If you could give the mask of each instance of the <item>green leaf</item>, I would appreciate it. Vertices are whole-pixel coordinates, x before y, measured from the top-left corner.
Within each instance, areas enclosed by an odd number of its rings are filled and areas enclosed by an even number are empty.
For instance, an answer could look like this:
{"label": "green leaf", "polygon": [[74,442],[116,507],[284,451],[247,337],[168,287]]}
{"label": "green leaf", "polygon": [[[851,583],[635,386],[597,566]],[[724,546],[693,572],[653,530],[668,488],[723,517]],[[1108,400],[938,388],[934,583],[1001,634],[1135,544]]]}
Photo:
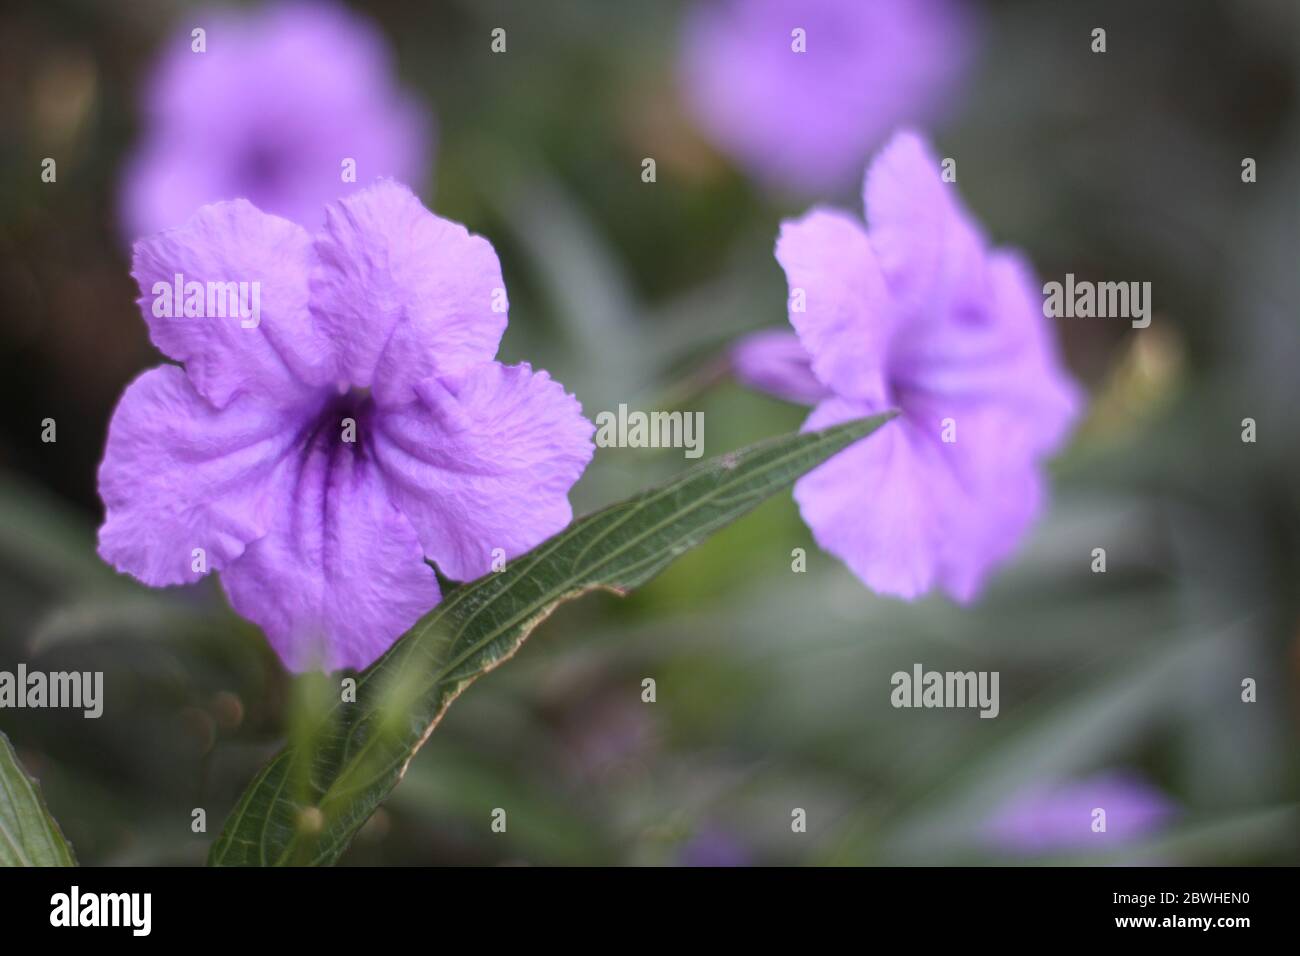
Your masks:
{"label": "green leaf", "polygon": [[623,594],[647,581],[677,557],[850,444],[873,432],[896,414],[891,412],[815,432],[782,436],[696,466],[666,484],[587,516],[497,573],[449,591],[441,603],[356,680],[356,703],[333,703],[265,767],[242,796],[208,857],[211,865],[319,865],[333,863],[401,779],[410,760],[436,726],[448,706],[473,681],[512,656],[535,627],[560,604],[597,588]]}
{"label": "green leaf", "polygon": [[76,862],[70,847],[47,809],[34,779],[28,776],[22,767],[7,737],[0,731],[0,866],[75,866]]}

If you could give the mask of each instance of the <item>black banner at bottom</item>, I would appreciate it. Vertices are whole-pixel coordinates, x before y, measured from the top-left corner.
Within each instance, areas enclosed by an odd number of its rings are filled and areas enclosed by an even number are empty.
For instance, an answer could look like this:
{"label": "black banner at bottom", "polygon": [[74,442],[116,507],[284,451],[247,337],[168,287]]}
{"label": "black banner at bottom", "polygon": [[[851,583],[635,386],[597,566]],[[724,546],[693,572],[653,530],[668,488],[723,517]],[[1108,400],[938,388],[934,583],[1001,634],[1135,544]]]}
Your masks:
{"label": "black banner at bottom", "polygon": [[727,939],[782,929],[818,934],[851,929],[856,937],[922,929],[927,944],[947,938],[981,943],[1101,936],[1186,940],[1196,936],[1225,943],[1260,930],[1281,932],[1294,922],[1294,869],[1021,869],[755,869],[751,870],[563,869],[389,869],[339,868],[317,870],[61,869],[0,871],[0,930],[9,953],[25,938],[77,935],[79,940],[235,943],[278,941],[366,945],[447,927],[459,934],[482,933],[499,945],[503,929],[525,933],[535,945],[543,937],[613,941],[608,932],[655,935],[679,927],[695,939]]}

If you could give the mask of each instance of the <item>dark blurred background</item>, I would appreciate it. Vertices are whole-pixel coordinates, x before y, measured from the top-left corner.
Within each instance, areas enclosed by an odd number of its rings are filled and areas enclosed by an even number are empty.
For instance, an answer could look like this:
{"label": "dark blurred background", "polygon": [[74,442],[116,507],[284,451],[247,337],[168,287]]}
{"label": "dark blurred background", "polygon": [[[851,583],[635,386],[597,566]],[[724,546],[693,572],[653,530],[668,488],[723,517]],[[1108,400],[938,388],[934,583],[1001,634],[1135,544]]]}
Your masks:
{"label": "dark blurred background", "polygon": [[[595,596],[557,612],[514,660],[461,698],[345,859],[354,863],[882,863],[1021,862],[1295,863],[1300,860],[1299,712],[1300,399],[1300,6],[1290,0],[1120,0],[1063,4],[1009,0],[978,4],[978,56],[946,121],[929,129],[941,155],[958,157],[961,193],[994,240],[1024,248],[1042,276],[1151,281],[1156,316],[1145,331],[1116,320],[1060,320],[1065,360],[1091,393],[1090,416],[1054,467],[1053,505],[1025,548],[973,607],[879,599],[813,544],[787,494],[712,540],[627,601]],[[0,668],[104,670],[107,712],[97,721],[67,711],[0,711],[0,720],[85,864],[198,863],[240,790],[282,741],[298,693],[255,629],[229,612],[217,585],[154,592],[112,572],[93,552],[101,510],[94,484],[108,419],[126,382],[160,359],[148,341],[116,216],[122,162],[142,132],[138,95],[161,44],[187,23],[187,4],[47,1],[6,5],[0,16],[0,390]],[[364,4],[390,45],[400,82],[437,114],[438,144],[425,181],[412,184],[430,207],[493,240],[512,299],[503,357],[546,367],[594,412],[678,401],[705,412],[707,456],[800,426],[802,410],[741,389],[720,373],[727,345],[743,332],[785,322],[785,284],[771,249],[781,218],[803,212],[811,198],[763,189],[715,148],[688,116],[676,72],[685,4],[448,2]],[[1051,840],[1029,851],[989,823],[1026,792],[1077,787],[1115,773],[1136,782],[1127,798],[1168,807],[1156,822],[1099,842]],[[931,669],[1001,671],[1001,715],[891,709],[889,676],[918,662]],[[680,452],[603,448],[573,497],[583,513],[685,467]],[[490,30],[508,29],[508,55],[489,52]],[[1107,53],[1089,51],[1092,27],[1108,29]],[[58,156],[57,183],[40,181],[44,156]],[[508,833],[490,831],[494,807],[509,809]],[[190,832],[194,807],[207,809],[208,834]],[[795,547],[808,549],[808,573],[790,573]],[[644,156],[657,158],[657,183],[640,181]],[[860,212],[856,189],[825,198]],[[1107,549],[1107,573],[1090,572],[1093,548]],[[1242,183],[1242,158],[1257,160],[1258,182]],[[657,702],[641,702],[642,678],[656,678]],[[807,810],[807,833],[790,831],[794,807]],[[44,418],[57,420],[57,443],[40,441]],[[1257,681],[1257,702],[1241,701],[1243,678]],[[1245,417],[1256,419],[1258,441],[1240,440]]]}

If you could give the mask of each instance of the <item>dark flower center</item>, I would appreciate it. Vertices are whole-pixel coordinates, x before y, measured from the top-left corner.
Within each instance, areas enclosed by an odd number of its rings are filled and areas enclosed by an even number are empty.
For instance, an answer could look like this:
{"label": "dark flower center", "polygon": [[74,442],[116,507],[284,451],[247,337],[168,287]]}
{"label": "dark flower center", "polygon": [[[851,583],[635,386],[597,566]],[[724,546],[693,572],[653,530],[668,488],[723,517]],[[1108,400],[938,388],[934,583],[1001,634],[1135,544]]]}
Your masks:
{"label": "dark flower center", "polygon": [[284,150],[265,142],[255,142],[247,148],[240,159],[238,169],[238,181],[244,184],[251,197],[262,197],[279,192],[287,175],[292,173]]}
{"label": "dark flower center", "polygon": [[314,446],[323,446],[335,451],[351,451],[366,458],[371,428],[374,418],[374,403],[369,389],[352,388],[326,399],[308,430],[305,444],[308,449]]}

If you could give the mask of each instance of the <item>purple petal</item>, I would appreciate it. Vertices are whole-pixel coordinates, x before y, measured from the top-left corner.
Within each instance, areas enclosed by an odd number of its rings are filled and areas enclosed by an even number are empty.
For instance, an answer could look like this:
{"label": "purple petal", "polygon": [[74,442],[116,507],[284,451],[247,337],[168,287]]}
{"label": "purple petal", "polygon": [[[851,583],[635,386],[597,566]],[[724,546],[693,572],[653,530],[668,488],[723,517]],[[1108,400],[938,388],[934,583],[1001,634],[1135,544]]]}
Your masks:
{"label": "purple petal", "polygon": [[989,258],[987,273],[992,315],[1006,337],[1020,345],[1009,381],[1003,380],[1003,396],[1018,407],[1020,426],[1017,431],[1030,451],[1042,456],[1059,450],[1080,416],[1085,402],[1084,393],[1064,368],[1052,324],[1043,315],[1039,286],[1028,263],[1017,253],[995,251]]}
{"label": "purple petal", "polygon": [[741,841],[726,831],[716,827],[706,826],[697,832],[678,850],[677,865],[692,867],[740,867],[753,865],[755,855]]}
{"label": "purple petal", "polygon": [[[415,183],[425,175],[431,139],[428,111],[396,88],[385,40],[370,23],[340,5],[327,3],[277,3],[248,13],[212,7],[187,13],[179,30],[169,38],[157,67],[147,77],[144,96],[145,128],[141,146],[128,163],[121,202],[124,227],[132,238],[182,224],[199,206],[216,201],[246,197],[260,208],[314,229],[322,223],[324,204],[384,175]],[[191,29],[206,29],[206,52],[192,52]],[[355,160],[355,182],[344,182],[344,159]]]}
{"label": "purple petal", "polygon": [[938,173],[937,162],[921,139],[915,133],[903,132],[895,135],[870,164],[864,182],[864,205],[871,232],[871,243],[892,293],[905,300],[914,301],[928,294],[937,282],[947,226],[952,214],[950,196]]}
{"label": "purple petal", "polygon": [[740,340],[733,348],[731,355],[732,368],[737,379],[750,387],[799,404],[812,405],[829,396],[829,392],[812,372],[810,357],[794,333],[780,330],[768,330],[751,334]]}
{"label": "purple petal", "polygon": [[[136,242],[132,273],[141,290],[140,306],[154,343],[169,357],[183,363],[197,391],[220,408],[240,393],[251,394],[268,403],[295,403],[326,379],[332,362],[330,346],[315,332],[307,304],[312,249],[309,235],[296,224],[261,212],[244,200],[203,206],[185,225]],[[198,305],[201,315],[186,315],[189,304]],[[183,296],[178,303],[175,289],[179,282]],[[191,303],[190,288],[199,293]]]}
{"label": "purple petal", "polygon": [[435,573],[425,562],[415,531],[389,499],[379,469],[359,449],[339,441],[330,421],[296,452],[276,474],[275,517],[268,534],[250,545],[245,554],[222,572],[221,580],[235,611],[259,624],[289,670],[365,668],[441,599]]}
{"label": "purple petal", "polygon": [[800,219],[784,222],[776,246],[776,257],[785,271],[789,288],[789,318],[812,361],[812,369],[819,380],[842,397],[877,401],[884,395],[884,369],[886,346],[893,327],[893,309],[863,225],[845,213],[817,208]]}
{"label": "purple petal", "polygon": [[[270,521],[267,499],[275,468],[292,443],[299,423],[293,411],[246,399],[219,410],[200,397],[181,368],[165,366],[147,371],[128,387],[114,414],[98,479],[107,517],[99,533],[99,553],[108,563],[152,586],[189,583],[238,559],[247,545],[265,533]],[[202,561],[196,561],[195,549],[203,549]]]}
{"label": "purple petal", "polygon": [[544,371],[534,373],[527,364],[513,366],[487,363],[451,376],[418,382],[415,402],[383,410],[377,424],[375,451],[393,498],[418,531],[426,553],[453,580],[470,580],[491,570],[494,549],[502,549],[505,558],[514,558],[564,528],[573,517],[567,495],[593,455],[593,425],[582,416],[579,403]]}
{"label": "purple petal", "polygon": [[[867,439],[855,443],[800,479],[794,486],[794,498],[819,547],[842,560],[858,578],[876,592],[911,599],[928,591],[938,580],[947,522],[945,503],[962,494],[937,445],[903,418],[886,424]],[[818,429],[880,411],[878,406],[835,398],[819,404],[805,424],[804,430]]]}
{"label": "purple petal", "polygon": [[354,387],[372,387],[379,405],[396,405],[412,401],[414,383],[431,376],[444,375],[493,359],[507,323],[505,292],[499,263],[490,242],[459,225],[429,212],[405,186],[385,180],[331,206],[315,247],[320,260],[311,279],[311,306],[323,330],[340,350],[340,375]]}
{"label": "purple petal", "polygon": [[[914,410],[836,456],[795,484],[795,499],[819,546],[844,561],[859,579],[875,592],[913,599],[938,586],[959,602],[974,599],[991,571],[1014,551],[1041,509],[1044,495],[1035,459],[1002,457],[996,438],[1004,417],[983,415],[980,409],[965,407],[949,417],[927,405],[925,413]],[[877,406],[835,399],[820,404],[804,426],[807,431],[880,411]],[[944,417],[954,418],[957,442],[943,442]]]}
{"label": "purple petal", "polygon": [[937,319],[957,311],[979,309],[985,241],[977,225],[963,206],[955,184],[942,182],[940,161],[917,134],[905,131],[895,135],[870,165],[864,184],[864,199],[871,244],[893,297],[911,321],[899,329],[905,341],[915,329],[928,329]]}
{"label": "purple petal", "polygon": [[[1174,817],[1177,811],[1169,797],[1138,774],[1128,771],[1106,771],[1087,778],[1031,787],[1014,796],[986,824],[986,838],[1002,848],[1021,853],[1043,853],[1057,850],[1100,849],[1137,841],[1158,831]],[[1105,810],[1105,831],[1093,831],[1095,809]]]}
{"label": "purple petal", "polygon": [[[989,255],[986,265],[986,300],[979,321],[938,321],[935,326],[947,328],[946,336],[929,329],[912,337],[913,344],[924,342],[928,346],[925,357],[897,354],[891,368],[895,394],[907,414],[925,414],[937,422],[948,416],[958,423],[959,438],[952,450],[966,462],[968,472],[996,470],[1000,464],[1036,460],[1058,449],[1078,416],[1082,403],[1081,393],[1060,364],[1051,331],[1038,306],[1028,268],[1018,256],[999,252]],[[987,468],[977,463],[980,456],[987,462]]]}
{"label": "purple petal", "polygon": [[[996,443],[996,424],[1007,420],[1002,415],[984,423],[969,411],[952,417],[957,426],[958,442],[939,445],[946,466],[959,483],[963,493],[945,502],[947,530],[940,553],[940,585],[954,599],[965,604],[975,599],[994,570],[1016,552],[1045,507],[1046,491],[1040,468],[1035,459],[999,458]],[[973,454],[967,449],[974,443],[980,443],[980,450]],[[942,431],[935,423],[932,434]],[[973,438],[973,433],[982,428],[982,434]]]}

